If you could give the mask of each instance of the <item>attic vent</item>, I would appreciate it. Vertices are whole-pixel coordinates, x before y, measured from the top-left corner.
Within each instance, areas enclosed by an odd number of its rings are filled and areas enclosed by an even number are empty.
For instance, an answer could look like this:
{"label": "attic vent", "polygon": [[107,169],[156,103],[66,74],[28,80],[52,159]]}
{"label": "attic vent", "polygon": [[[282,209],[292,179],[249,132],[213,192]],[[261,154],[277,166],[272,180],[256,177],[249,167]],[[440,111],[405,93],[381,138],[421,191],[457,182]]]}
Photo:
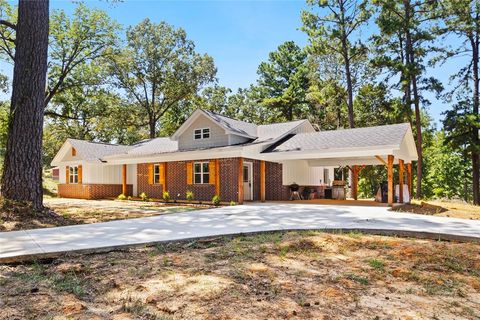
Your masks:
{"label": "attic vent", "polygon": [[75,148],[72,147],[72,151],[71,152],[72,156],[76,156],[77,153]]}

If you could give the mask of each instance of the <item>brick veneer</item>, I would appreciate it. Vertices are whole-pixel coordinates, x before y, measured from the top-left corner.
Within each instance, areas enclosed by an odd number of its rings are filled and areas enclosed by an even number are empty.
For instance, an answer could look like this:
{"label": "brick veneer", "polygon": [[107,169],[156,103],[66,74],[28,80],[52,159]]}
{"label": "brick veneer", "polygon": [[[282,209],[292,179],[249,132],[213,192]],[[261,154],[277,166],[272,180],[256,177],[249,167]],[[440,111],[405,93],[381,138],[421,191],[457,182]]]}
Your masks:
{"label": "brick veneer", "polygon": [[289,194],[289,187],[282,184],[282,164],[269,162],[265,162],[265,196],[266,200],[288,200],[290,195]]}
{"label": "brick veneer", "polygon": [[[206,201],[210,201],[215,194],[215,188],[214,184],[207,184],[203,185],[199,184],[187,185],[187,176],[186,161],[179,161],[177,162],[168,162],[166,166],[166,184],[172,200],[177,199],[185,200],[187,190],[193,192],[196,200]],[[60,197],[91,199],[97,199],[118,196],[122,191],[122,184],[59,184],[59,193]],[[220,188],[220,197],[223,202],[238,201],[238,184],[239,158],[221,158],[219,162]],[[289,191],[288,186],[282,186],[282,165],[277,163],[266,162],[265,172],[266,178],[266,200],[288,200],[289,196]],[[138,194],[145,192],[150,198],[161,199],[163,196],[163,185],[159,184],[148,184],[148,163],[137,164],[137,186]],[[260,161],[252,159],[245,158],[244,162],[253,162],[253,177],[254,181],[253,190],[253,200],[256,201],[260,200]],[[132,195],[133,185],[127,185],[127,189],[128,195]],[[209,161],[207,159],[195,161]]]}
{"label": "brick veneer", "polygon": [[[58,184],[58,196],[68,198],[93,199],[99,199],[112,197],[116,197],[122,193],[122,184]],[[132,195],[133,187],[130,183],[127,187],[127,196]]]}

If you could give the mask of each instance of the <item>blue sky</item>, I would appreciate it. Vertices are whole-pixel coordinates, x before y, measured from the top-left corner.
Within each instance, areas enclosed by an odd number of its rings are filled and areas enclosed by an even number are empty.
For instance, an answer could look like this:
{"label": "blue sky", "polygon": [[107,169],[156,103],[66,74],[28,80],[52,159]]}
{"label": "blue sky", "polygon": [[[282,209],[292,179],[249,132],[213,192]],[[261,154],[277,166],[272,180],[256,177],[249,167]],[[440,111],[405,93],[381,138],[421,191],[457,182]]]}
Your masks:
{"label": "blue sky", "polygon": [[[240,87],[246,87],[255,82],[257,78],[256,70],[259,64],[268,58],[268,53],[276,49],[278,45],[289,40],[293,40],[302,47],[307,43],[307,36],[300,30],[301,25],[300,12],[307,7],[304,0],[277,0],[263,1],[257,0],[229,1],[225,0],[209,1],[197,0],[191,1],[127,0],[113,5],[107,1],[91,0],[84,2],[87,6],[100,8],[107,11],[109,15],[124,26],[133,25],[148,17],[153,21],[158,22],[163,20],[175,26],[185,29],[189,38],[194,41],[198,52],[207,53],[214,58],[218,71],[217,76],[220,84],[235,90]],[[458,67],[457,62],[452,62],[440,68],[430,69],[429,73],[437,77],[446,84],[449,76]],[[429,108],[429,112],[437,122],[442,118],[441,114],[448,106],[430,97],[432,104]],[[74,1],[66,0],[51,0],[51,9],[63,9],[68,13],[72,12],[76,5]],[[10,74],[11,68],[0,63],[1,69]],[[374,31],[372,26],[364,32],[368,35]]]}

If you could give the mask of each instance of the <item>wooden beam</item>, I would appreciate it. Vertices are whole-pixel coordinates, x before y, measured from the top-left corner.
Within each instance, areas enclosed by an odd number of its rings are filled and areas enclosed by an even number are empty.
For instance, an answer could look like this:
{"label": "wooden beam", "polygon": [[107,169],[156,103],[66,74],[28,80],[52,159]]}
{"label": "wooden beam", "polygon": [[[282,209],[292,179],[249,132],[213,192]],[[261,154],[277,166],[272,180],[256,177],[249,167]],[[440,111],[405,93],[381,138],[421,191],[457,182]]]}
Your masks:
{"label": "wooden beam", "polygon": [[127,166],[128,165],[124,164],[122,166],[122,193],[123,195],[127,195]]}
{"label": "wooden beam", "polygon": [[215,162],[215,180],[216,178],[215,185],[215,193],[220,196],[220,163],[219,159],[216,159]]}
{"label": "wooden beam", "polygon": [[266,161],[262,160],[260,162],[260,198],[261,202],[265,202],[265,177],[266,179],[265,170],[265,162]]}
{"label": "wooden beam", "polygon": [[352,196],[356,201],[358,198],[358,180],[360,169],[358,165],[354,165],[352,168],[351,173],[352,171]]}
{"label": "wooden beam", "polygon": [[407,163],[407,185],[409,194],[409,198],[411,201],[412,195],[412,163]]}
{"label": "wooden beam", "polygon": [[394,189],[393,172],[393,168],[394,156],[392,155],[388,155],[387,165],[388,185],[388,204],[389,206],[393,206],[394,200]]}
{"label": "wooden beam", "polygon": [[377,155],[375,155],[375,158],[379,160],[379,161],[385,165],[387,165],[387,163],[384,159]]}
{"label": "wooden beam", "polygon": [[404,160],[400,159],[399,160],[399,202],[402,203],[403,203],[403,196],[404,178]]}
{"label": "wooden beam", "polygon": [[243,158],[239,158],[238,165],[238,204],[243,204],[244,200],[244,191],[243,172]]}

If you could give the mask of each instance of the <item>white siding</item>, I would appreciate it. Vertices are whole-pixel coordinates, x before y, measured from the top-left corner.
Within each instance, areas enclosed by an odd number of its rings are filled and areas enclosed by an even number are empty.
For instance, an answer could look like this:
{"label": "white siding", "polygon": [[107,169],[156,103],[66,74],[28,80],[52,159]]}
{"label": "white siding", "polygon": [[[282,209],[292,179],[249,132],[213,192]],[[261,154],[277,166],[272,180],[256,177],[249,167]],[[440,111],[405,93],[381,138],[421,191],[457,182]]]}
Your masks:
{"label": "white siding", "polygon": [[283,162],[283,166],[282,175],[283,185],[289,185],[293,183],[296,183],[300,185],[310,185],[314,186],[326,183],[325,182],[324,171],[325,168],[329,169],[329,176],[327,181],[333,181],[334,167],[309,167],[307,160],[293,160]]}
{"label": "white siding", "polygon": [[66,182],[66,167],[65,165],[61,165],[60,167],[59,165],[59,183],[61,184],[65,184]]}
{"label": "white siding", "polygon": [[228,137],[228,143],[229,145],[233,145],[245,143],[250,140],[248,138],[240,136],[229,134]]}
{"label": "white siding", "polygon": [[[178,145],[179,149],[191,149],[211,147],[215,147],[224,146],[228,145],[228,136],[225,132],[225,130],[204,115],[202,115],[192,123],[179,137],[178,141]],[[206,139],[194,140],[194,130],[202,128],[210,128],[210,138]]]}

